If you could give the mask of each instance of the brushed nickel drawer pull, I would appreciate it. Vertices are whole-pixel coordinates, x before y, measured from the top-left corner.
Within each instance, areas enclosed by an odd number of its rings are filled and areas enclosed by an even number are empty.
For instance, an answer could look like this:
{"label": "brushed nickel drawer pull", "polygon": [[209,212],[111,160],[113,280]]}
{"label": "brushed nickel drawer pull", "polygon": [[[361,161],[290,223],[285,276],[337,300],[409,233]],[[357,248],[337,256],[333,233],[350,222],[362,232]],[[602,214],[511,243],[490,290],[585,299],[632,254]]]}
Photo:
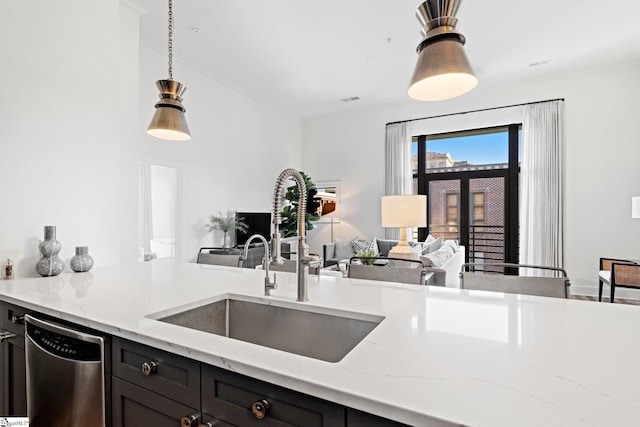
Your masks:
{"label": "brushed nickel drawer pull", "polygon": [[16,335],[10,332],[1,332],[0,335],[0,343],[7,341],[9,339],[16,337]]}
{"label": "brushed nickel drawer pull", "polygon": [[11,318],[11,322],[15,324],[23,324],[24,322],[25,316],[23,315],[19,316],[14,314]]}

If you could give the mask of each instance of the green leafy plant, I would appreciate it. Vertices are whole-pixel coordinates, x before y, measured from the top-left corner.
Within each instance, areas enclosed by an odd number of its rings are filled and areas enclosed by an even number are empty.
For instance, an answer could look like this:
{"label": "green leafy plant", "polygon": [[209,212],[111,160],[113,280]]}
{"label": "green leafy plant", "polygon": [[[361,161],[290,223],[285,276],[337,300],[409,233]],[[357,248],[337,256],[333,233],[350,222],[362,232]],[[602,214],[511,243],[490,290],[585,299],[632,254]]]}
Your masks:
{"label": "green leafy plant", "polygon": [[[297,228],[298,202],[300,194],[297,184],[288,187],[285,196],[285,204],[281,212],[282,222],[280,226],[283,237],[291,237],[297,235]],[[305,181],[307,192],[307,208],[305,214],[305,229],[310,230],[314,228],[313,222],[318,221],[320,217],[316,214],[319,207],[319,202],[314,198],[317,193],[316,186],[308,175],[302,172],[300,172]]]}
{"label": "green leafy plant", "polygon": [[358,258],[359,257],[363,257],[365,259],[360,259],[361,263],[365,265],[373,265],[378,255],[374,250],[366,250],[357,253]]}
{"label": "green leafy plant", "polygon": [[210,231],[219,230],[224,233],[224,242],[227,242],[227,236],[229,232],[237,230],[245,233],[248,229],[248,226],[242,217],[236,218],[236,211],[227,211],[224,215],[220,210],[217,215],[210,215],[208,227]]}

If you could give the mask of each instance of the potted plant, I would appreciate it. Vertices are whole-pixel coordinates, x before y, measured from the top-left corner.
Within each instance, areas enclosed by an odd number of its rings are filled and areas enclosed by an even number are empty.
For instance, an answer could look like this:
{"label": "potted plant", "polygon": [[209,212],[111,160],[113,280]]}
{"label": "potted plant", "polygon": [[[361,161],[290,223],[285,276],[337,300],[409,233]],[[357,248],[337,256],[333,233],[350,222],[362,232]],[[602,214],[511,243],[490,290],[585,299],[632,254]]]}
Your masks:
{"label": "potted plant", "polygon": [[[280,229],[284,238],[295,236],[297,235],[297,226],[298,204],[300,194],[297,184],[288,187],[285,196],[285,204],[281,212],[282,221]],[[314,228],[313,222],[318,221],[320,217],[316,214],[320,204],[314,197],[317,193],[316,186],[308,175],[302,172],[300,172],[305,181],[307,192],[307,206],[305,214],[305,228],[307,231]]]}
{"label": "potted plant", "polygon": [[356,256],[364,258],[360,260],[363,265],[373,265],[378,255],[377,251],[373,250],[365,250],[357,253]]}
{"label": "potted plant", "polygon": [[238,218],[236,216],[236,211],[226,211],[226,215],[219,211],[217,215],[210,215],[208,227],[210,231],[219,230],[224,233],[223,242],[223,247],[226,248],[230,247],[230,240],[229,232],[238,230],[245,233],[248,229],[248,226],[242,217]]}

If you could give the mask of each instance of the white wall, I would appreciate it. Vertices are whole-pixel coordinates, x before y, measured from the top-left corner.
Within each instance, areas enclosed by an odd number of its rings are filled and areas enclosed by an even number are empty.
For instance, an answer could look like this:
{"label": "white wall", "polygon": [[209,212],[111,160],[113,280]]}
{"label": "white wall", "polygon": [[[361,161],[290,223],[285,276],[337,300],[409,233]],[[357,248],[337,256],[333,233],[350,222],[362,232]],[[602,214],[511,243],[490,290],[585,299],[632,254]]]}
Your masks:
{"label": "white wall", "polygon": [[[640,70],[640,62],[636,61],[570,75],[560,75],[519,82],[483,82],[472,92],[460,98],[437,103],[404,102],[342,114],[312,118],[303,121],[303,169],[317,180],[340,180],[342,188],[341,224],[333,226],[335,237],[349,239],[358,236],[383,236],[383,230],[380,225],[380,199],[384,190],[384,146],[385,124],[390,122],[563,97],[566,102],[567,147],[566,242],[566,265],[575,293],[597,293],[598,258],[602,256],[640,258],[640,222],[631,219],[631,196],[640,194],[640,169],[636,166],[640,155],[636,122],[640,114],[640,107],[636,101],[640,95],[640,85],[635,83]],[[330,240],[328,226],[321,224],[310,235],[311,252],[321,251],[322,244]],[[639,296],[621,289],[619,295]],[[458,117],[461,125],[466,125],[464,114]]]}
{"label": "white wall", "polygon": [[97,267],[125,262],[137,262],[137,170],[140,161],[180,168],[179,257],[192,260],[198,248],[215,242],[204,226],[210,213],[228,209],[270,211],[273,186],[280,169],[301,166],[300,121],[182,63],[174,64],[175,76],[189,87],[184,102],[193,136],[192,141],[179,143],[156,140],[145,133],[157,96],[154,81],[167,77],[166,55],[138,45],[138,12],[119,0],[13,1],[3,4],[3,23],[0,34],[8,42],[3,50],[2,75],[7,83],[3,89],[4,102],[0,106],[0,178],[3,204],[0,208],[0,261],[10,258],[16,262],[16,277],[35,276],[35,264],[39,257],[38,246],[45,225],[56,225],[62,246],[61,257],[68,263],[76,246],[87,245]]}
{"label": "white wall", "polygon": [[3,24],[0,28],[0,38],[8,41],[3,48],[2,73],[5,82],[0,110],[0,178],[3,204],[0,209],[0,259],[12,258],[16,263],[16,276],[33,276],[39,255],[37,245],[43,236],[43,225],[56,225],[58,238],[63,244],[61,255],[67,262],[74,253],[74,246],[86,245],[98,264],[113,264],[119,261],[120,238],[119,231],[119,176],[118,75],[118,1],[102,1],[70,0],[63,3],[42,1],[35,5],[31,2],[14,1],[3,4]]}
{"label": "white wall", "polygon": [[144,132],[153,114],[158,94],[154,81],[168,77],[166,52],[158,52],[143,44],[141,49],[140,78],[140,128],[137,147],[140,161],[178,168],[180,177],[179,186],[177,256],[185,260],[194,260],[200,247],[221,246],[222,233],[210,233],[206,227],[208,215],[227,210],[266,212],[272,211],[272,196],[276,178],[282,170],[288,167],[300,168],[301,162],[301,125],[300,120],[260,100],[239,91],[183,63],[174,61],[174,78],[187,86],[183,101],[192,139],[186,142],[164,141],[149,136]]}

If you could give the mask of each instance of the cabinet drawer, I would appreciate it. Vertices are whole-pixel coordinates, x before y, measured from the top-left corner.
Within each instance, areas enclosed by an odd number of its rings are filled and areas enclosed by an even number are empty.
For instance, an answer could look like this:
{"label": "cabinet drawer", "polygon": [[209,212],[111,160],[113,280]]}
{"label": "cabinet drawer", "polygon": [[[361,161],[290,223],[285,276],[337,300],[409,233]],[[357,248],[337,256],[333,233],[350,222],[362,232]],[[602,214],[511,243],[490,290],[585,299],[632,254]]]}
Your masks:
{"label": "cabinet drawer", "polygon": [[[113,373],[115,377],[121,378],[162,395],[169,396],[173,399],[186,405],[196,408],[200,407],[200,363],[177,355],[137,343],[114,337],[113,342]],[[142,367],[145,363],[152,367],[154,363],[156,369],[148,375],[144,375]]]}
{"label": "cabinet drawer", "polygon": [[206,425],[205,423],[209,422],[215,427],[239,427],[219,420],[211,415],[207,414],[202,414],[202,426]]}
{"label": "cabinet drawer", "polygon": [[348,408],[347,411],[347,423],[348,427],[409,427],[408,425],[400,423],[373,415],[352,409]]}
{"label": "cabinet drawer", "polygon": [[200,421],[199,412],[195,409],[179,403],[150,391],[116,378],[113,381],[113,427],[135,427],[139,426],[170,427],[180,426],[182,418],[193,415]]}
{"label": "cabinet drawer", "polygon": [[[220,420],[239,426],[252,426],[277,427],[294,426],[317,427],[344,427],[344,408],[332,403],[284,388],[207,365],[202,366],[202,410]],[[252,412],[252,403],[266,400],[269,406],[263,419],[256,418]]]}
{"label": "cabinet drawer", "polygon": [[0,326],[4,329],[20,336],[24,336],[25,332],[24,319],[24,315],[32,313],[34,311],[25,309],[21,307],[15,306],[7,303],[4,310],[2,310],[2,315],[3,317],[0,323]]}

